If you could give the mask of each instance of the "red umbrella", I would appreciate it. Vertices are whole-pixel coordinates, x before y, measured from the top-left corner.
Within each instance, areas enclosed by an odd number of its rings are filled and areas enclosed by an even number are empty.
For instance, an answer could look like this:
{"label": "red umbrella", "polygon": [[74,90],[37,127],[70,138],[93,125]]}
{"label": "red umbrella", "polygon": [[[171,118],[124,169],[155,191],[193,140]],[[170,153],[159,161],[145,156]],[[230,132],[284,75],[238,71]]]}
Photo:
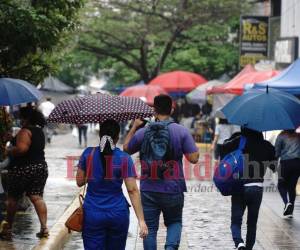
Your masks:
{"label": "red umbrella", "polygon": [[150,107],[141,100],[139,98],[114,96],[105,94],[101,94],[97,93],[99,94],[90,95],[79,98],[72,99],[64,101],[57,105],[55,109],[51,113],[48,119],[48,122],[55,123],[80,124],[89,123],[101,123],[109,119],[113,119],[117,121],[125,121],[133,119],[150,117],[153,115],[153,111],[151,107]]}
{"label": "red umbrella", "polygon": [[192,90],[198,86],[207,82],[207,80],[202,76],[191,72],[181,71],[172,71],[174,72],[170,72],[162,74],[153,79],[149,84],[153,86],[156,85],[160,86],[166,90],[168,92],[188,92]]}
{"label": "red umbrella", "polygon": [[159,86],[153,85],[136,85],[126,88],[120,95],[120,96],[124,96],[139,97],[149,105],[153,105],[154,99],[154,97],[160,94],[167,94],[167,93],[164,89]]}

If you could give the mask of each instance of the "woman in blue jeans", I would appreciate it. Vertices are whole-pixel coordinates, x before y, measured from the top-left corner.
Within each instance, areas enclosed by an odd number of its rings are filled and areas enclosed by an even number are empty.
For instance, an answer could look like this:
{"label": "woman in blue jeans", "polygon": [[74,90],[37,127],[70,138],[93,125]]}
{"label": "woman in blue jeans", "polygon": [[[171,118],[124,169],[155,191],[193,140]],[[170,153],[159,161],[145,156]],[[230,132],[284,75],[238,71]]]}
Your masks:
{"label": "woman in blue jeans", "polygon": [[122,191],[123,178],[139,223],[140,229],[140,237],[147,237],[148,231],[144,218],[139,191],[136,182],[136,176],[133,162],[130,156],[115,146],[119,138],[120,126],[115,120],[107,120],[100,126],[100,145],[97,147],[85,149],[80,159],[76,178],[78,186],[83,186],[87,178],[88,182],[87,191],[83,206],[84,210],[84,219],[82,236],[85,249],[90,250],[125,250],[129,224],[129,205]]}
{"label": "woman in blue jeans", "polygon": [[[232,195],[231,220],[231,230],[233,239],[235,246],[238,250],[252,250],[256,240],[256,235],[258,216],[263,194],[263,184],[265,172],[267,167],[274,171],[276,166],[275,155],[275,149],[268,141],[264,140],[262,133],[246,128],[241,128],[241,135],[246,137],[246,144],[243,151],[244,155],[244,173],[243,178],[244,184],[243,191],[240,193]],[[240,141],[241,136],[236,134],[224,143],[221,148],[221,159],[227,154],[237,149]],[[247,207],[248,212],[247,219],[247,229],[246,242],[242,239],[241,229],[244,213]]]}

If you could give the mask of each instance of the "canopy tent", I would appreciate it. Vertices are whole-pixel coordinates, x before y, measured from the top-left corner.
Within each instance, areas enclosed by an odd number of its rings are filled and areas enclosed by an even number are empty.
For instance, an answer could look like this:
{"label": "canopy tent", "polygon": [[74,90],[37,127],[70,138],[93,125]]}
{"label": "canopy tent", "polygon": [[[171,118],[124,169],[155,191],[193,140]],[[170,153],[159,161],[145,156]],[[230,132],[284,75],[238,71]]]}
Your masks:
{"label": "canopy tent", "polygon": [[224,84],[225,83],[219,80],[211,80],[204,84],[199,86],[190,92],[186,95],[187,101],[191,103],[196,103],[201,104],[199,103],[204,103],[207,99],[206,95],[207,89]]}
{"label": "canopy tent", "polygon": [[213,107],[211,115],[214,116],[216,116],[218,110],[219,110],[225,106],[228,103],[236,96],[232,94],[214,94],[213,97],[213,103],[212,107]]}
{"label": "canopy tent", "polygon": [[226,83],[220,86],[215,86],[207,89],[207,94],[217,94],[224,93],[224,88],[232,86],[239,78],[248,73],[252,72],[256,72],[255,68],[251,65],[249,64],[245,66],[233,79]]}
{"label": "canopy tent", "polygon": [[45,79],[44,80],[42,84],[38,87],[39,89],[44,91],[59,92],[68,93],[72,93],[74,92],[74,88],[71,87],[62,82],[58,79],[54,77],[50,76]]}
{"label": "canopy tent", "polygon": [[299,58],[292,64],[278,75],[272,79],[261,82],[259,82],[252,86],[253,88],[257,89],[266,88],[266,86],[287,92],[291,94],[298,95],[300,95],[300,58]]}
{"label": "canopy tent", "polygon": [[246,73],[241,76],[237,79],[233,81],[233,80],[228,83],[218,87],[217,91],[213,91],[213,93],[226,93],[230,94],[241,95],[243,92],[246,84],[259,82],[262,81],[267,80],[277,75],[278,75],[279,72],[274,70],[270,70],[266,71],[258,71]]}

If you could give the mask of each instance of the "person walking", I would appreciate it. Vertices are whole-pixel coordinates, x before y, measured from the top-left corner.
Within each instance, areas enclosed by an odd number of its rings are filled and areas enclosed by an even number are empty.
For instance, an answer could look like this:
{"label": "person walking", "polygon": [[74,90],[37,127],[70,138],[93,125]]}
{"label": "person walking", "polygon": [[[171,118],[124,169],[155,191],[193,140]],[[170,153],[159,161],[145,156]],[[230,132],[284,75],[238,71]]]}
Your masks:
{"label": "person walking", "polygon": [[300,135],[294,130],[285,130],[280,133],[277,138],[275,144],[276,157],[280,159],[280,167],[278,183],[278,189],[285,206],[284,209],[283,216],[289,218],[293,217],[294,206],[296,197],[296,188],[300,174]]}
{"label": "person walking", "polygon": [[[50,114],[53,110],[55,107],[55,106],[52,102],[52,101],[51,97],[47,97],[45,101],[40,104],[38,108],[42,113],[44,115],[45,119],[49,119],[48,118]],[[44,127],[45,138],[48,143],[51,143],[51,140],[54,132],[53,125],[54,124],[46,124],[45,129]]]}
{"label": "person walking", "polygon": [[43,198],[44,189],[48,175],[48,168],[45,159],[45,154],[44,150],[45,146],[45,139],[43,129],[46,123],[42,113],[29,107],[25,107],[20,109],[20,116],[22,128],[18,133],[16,137],[16,144],[7,150],[8,155],[13,159],[13,165],[9,167],[7,179],[7,217],[6,219],[7,223],[1,232],[1,236],[6,239],[11,239],[12,235],[12,227],[17,208],[17,200],[22,197],[24,193],[28,196],[30,200],[33,204],[38,216],[40,223],[40,230],[36,235],[40,238],[47,237],[49,233],[47,226],[47,208]]}
{"label": "person walking", "polygon": [[[76,176],[77,184],[80,188],[88,182],[87,191],[83,205],[84,213],[83,229],[82,236],[85,250],[103,249],[110,250],[124,250],[125,248],[129,225],[129,205],[122,191],[122,184],[124,180],[129,196],[139,222],[140,232],[140,237],[146,237],[149,232],[145,223],[140,197],[139,190],[136,183],[136,175],[133,162],[130,156],[116,147],[117,142],[119,138],[120,128],[119,124],[113,120],[108,120],[100,125],[100,146],[96,147],[89,147],[84,150],[79,161],[77,174]],[[91,159],[90,164],[88,159]]]}
{"label": "person walking", "polygon": [[164,223],[167,228],[167,233],[165,249],[170,250],[179,248],[182,228],[182,214],[184,203],[184,194],[187,190],[183,172],[183,166],[182,159],[184,154],[190,163],[197,163],[199,156],[198,149],[188,129],[174,122],[171,117],[172,109],[172,99],[167,95],[160,95],[155,97],[154,102],[154,107],[156,122],[150,122],[148,126],[139,129],[144,122],[140,120],[135,121],[124,142],[124,150],[132,155],[140,150],[140,158],[142,165],[142,172],[140,188],[141,188],[141,195],[145,218],[149,231],[149,236],[143,240],[144,250],[157,250],[157,233],[159,226],[159,222],[160,214],[163,213]]}
{"label": "person walking", "polygon": [[[264,139],[262,133],[246,128],[241,128],[241,135],[234,134],[231,139],[227,140],[221,147],[221,159],[230,152],[232,152],[238,148],[241,136],[246,137],[246,144],[243,151],[244,157],[244,174],[242,179],[243,181],[243,190],[241,193],[232,195],[231,202],[232,203],[231,210],[231,229],[233,240],[237,249],[240,250],[245,249],[252,250],[256,240],[256,235],[258,216],[263,194],[263,184],[265,172],[267,167],[274,171],[276,166],[275,157],[275,150],[271,143],[265,140]],[[247,211],[248,209],[246,244],[245,244],[241,234],[241,229],[244,213],[247,207]]]}
{"label": "person walking", "polygon": [[225,140],[230,138],[233,134],[240,131],[240,129],[239,127],[235,125],[229,124],[228,123],[227,119],[221,118],[220,117],[219,122],[216,126],[215,130],[214,137],[211,147],[211,149],[214,153],[214,156],[215,160],[219,160],[220,158],[220,149]]}
{"label": "person walking", "polygon": [[88,124],[79,124],[77,125],[78,131],[79,146],[81,147],[82,143],[83,140],[84,142],[84,147],[87,147],[87,138]]}

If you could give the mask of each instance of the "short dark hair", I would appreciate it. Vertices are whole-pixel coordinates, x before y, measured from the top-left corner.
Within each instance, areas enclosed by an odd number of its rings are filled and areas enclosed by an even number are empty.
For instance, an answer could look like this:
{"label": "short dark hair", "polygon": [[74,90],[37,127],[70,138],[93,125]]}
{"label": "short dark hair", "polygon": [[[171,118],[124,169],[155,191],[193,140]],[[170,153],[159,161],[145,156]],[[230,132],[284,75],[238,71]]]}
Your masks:
{"label": "short dark hair", "polygon": [[163,94],[159,95],[154,98],[154,108],[156,113],[162,115],[170,115],[172,111],[172,99],[169,95]]}
{"label": "short dark hair", "polygon": [[24,107],[20,109],[20,118],[23,119],[27,120],[30,124],[31,125],[35,126],[37,125],[43,128],[46,124],[46,121],[42,113],[39,111],[31,107]]}
{"label": "short dark hair", "polygon": [[228,120],[225,118],[220,118],[219,120],[219,124],[228,124]]}

